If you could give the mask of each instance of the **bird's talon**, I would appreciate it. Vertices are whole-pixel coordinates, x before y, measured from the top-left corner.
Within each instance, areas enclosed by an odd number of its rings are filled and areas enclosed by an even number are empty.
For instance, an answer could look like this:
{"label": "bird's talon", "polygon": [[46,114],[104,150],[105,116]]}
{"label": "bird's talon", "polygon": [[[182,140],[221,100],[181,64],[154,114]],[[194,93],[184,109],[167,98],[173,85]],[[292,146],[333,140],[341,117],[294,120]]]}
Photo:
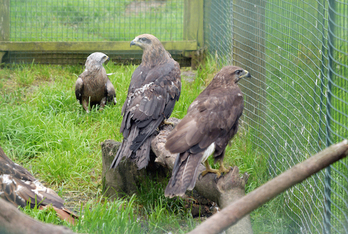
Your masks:
{"label": "bird's talon", "polygon": [[219,178],[217,175],[214,177],[214,182],[217,183]]}
{"label": "bird's talon", "polygon": [[206,170],[204,171],[199,175],[202,177],[206,175],[206,174],[210,172],[207,170]]}
{"label": "bird's talon", "polygon": [[163,123],[165,125],[170,125],[174,126],[174,123],[166,120],[164,120]]}
{"label": "bird's talon", "polygon": [[203,178],[202,174],[203,173],[199,174],[198,179],[199,180],[201,180],[202,176]]}

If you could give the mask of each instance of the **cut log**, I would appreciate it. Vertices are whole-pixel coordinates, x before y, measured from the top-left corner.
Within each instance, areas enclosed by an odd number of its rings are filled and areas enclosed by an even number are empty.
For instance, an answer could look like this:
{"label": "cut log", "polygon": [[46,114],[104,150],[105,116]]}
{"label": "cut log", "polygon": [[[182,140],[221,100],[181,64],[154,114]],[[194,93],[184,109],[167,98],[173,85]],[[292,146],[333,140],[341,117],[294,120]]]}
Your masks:
{"label": "cut log", "polygon": [[119,197],[122,197],[126,195],[131,195],[137,192],[140,184],[144,182],[144,179],[154,179],[160,177],[165,177],[167,169],[158,164],[154,162],[155,160],[155,155],[150,151],[150,161],[147,167],[138,171],[136,164],[127,159],[123,159],[115,169],[110,169],[111,164],[121,143],[113,140],[106,140],[101,143],[102,153],[102,175],[103,191],[104,195],[112,199]]}

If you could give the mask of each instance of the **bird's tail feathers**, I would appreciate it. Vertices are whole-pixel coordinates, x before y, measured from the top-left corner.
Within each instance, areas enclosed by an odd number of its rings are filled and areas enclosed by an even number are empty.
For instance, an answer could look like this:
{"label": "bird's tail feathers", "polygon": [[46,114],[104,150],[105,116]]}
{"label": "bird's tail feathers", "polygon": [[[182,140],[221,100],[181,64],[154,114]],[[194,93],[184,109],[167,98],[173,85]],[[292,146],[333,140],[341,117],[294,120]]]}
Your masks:
{"label": "bird's tail feathers", "polygon": [[153,136],[151,136],[146,139],[146,140],[142,145],[136,152],[136,156],[135,158],[138,169],[139,170],[140,170],[146,167],[148,164],[150,160],[150,156],[151,142],[153,138]]}
{"label": "bird's tail feathers", "polygon": [[131,157],[132,153],[133,152],[129,149],[131,141],[130,143],[129,140],[125,138],[122,142],[120,146],[112,163],[111,164],[110,169],[114,168],[118,167],[117,166],[124,157],[128,158]]}
{"label": "bird's tail feathers", "polygon": [[197,178],[197,172],[198,166],[202,159],[203,153],[192,155],[187,152],[183,154],[179,154],[177,158],[173,170],[172,176],[165,190],[165,197],[183,196],[187,190],[191,190],[194,188]]}
{"label": "bird's tail feathers", "polygon": [[132,156],[133,152],[130,148],[134,140],[139,133],[139,129],[135,126],[132,126],[129,136],[126,138],[124,138],[120,146],[112,163],[111,164],[110,169],[114,168],[118,167],[117,166],[124,157],[129,158]]}
{"label": "bird's tail feathers", "polygon": [[154,122],[150,123],[149,124],[146,128],[148,129],[143,129],[139,130],[142,132],[135,138],[134,137],[133,143],[130,148],[132,151],[136,152],[144,143],[155,131],[162,122],[164,119],[163,115]]}
{"label": "bird's tail feathers", "polygon": [[111,164],[110,169],[116,168],[122,158],[121,156],[120,156],[123,150],[125,144],[125,140],[127,139],[124,139],[121,144]]}

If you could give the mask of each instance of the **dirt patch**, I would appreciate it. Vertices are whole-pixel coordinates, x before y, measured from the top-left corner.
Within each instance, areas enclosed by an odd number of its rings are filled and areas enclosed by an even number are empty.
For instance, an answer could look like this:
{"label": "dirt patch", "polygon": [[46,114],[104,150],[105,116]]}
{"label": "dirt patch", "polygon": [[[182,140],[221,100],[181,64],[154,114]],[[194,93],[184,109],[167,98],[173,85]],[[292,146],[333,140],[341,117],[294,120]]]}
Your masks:
{"label": "dirt patch", "polygon": [[184,80],[190,83],[191,83],[195,80],[196,76],[196,74],[197,72],[192,70],[189,70],[185,71],[181,71],[181,76],[182,80]]}
{"label": "dirt patch", "polygon": [[138,15],[139,13],[150,12],[156,11],[165,6],[166,2],[167,1],[134,1],[127,5],[125,12],[127,15],[134,14]]}
{"label": "dirt patch", "polygon": [[86,193],[79,191],[68,191],[70,192],[65,192],[63,196],[62,197],[65,201],[64,206],[68,209],[75,212],[77,214],[81,213],[80,212],[81,205],[82,203],[82,209],[84,209],[84,207],[88,201],[93,200],[90,198],[95,198],[95,194],[91,193],[93,192],[87,193]]}

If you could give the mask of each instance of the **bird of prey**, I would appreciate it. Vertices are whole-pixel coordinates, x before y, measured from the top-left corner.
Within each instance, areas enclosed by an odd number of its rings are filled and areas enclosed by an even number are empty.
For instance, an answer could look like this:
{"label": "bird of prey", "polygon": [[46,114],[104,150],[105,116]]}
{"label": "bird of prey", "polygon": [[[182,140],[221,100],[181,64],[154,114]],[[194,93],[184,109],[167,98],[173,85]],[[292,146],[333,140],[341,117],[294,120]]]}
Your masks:
{"label": "bird of prey", "polygon": [[74,219],[78,217],[70,211],[64,207],[64,200],[55,193],[52,189],[48,188],[43,185],[26,169],[10,160],[5,154],[0,146],[0,198],[1,198],[11,203],[17,207],[19,206],[24,208],[28,203],[32,209],[36,206],[40,208],[47,206],[52,206],[56,211],[59,217],[69,222],[74,223]]}
{"label": "bird of prey", "polygon": [[136,163],[139,170],[147,166],[150,158],[150,149],[151,141],[154,137],[156,130],[162,122],[169,118],[180,95],[181,89],[181,75],[179,63],[177,63],[165,49],[161,43],[155,36],[148,34],[145,34],[137,36],[130,44],[138,46],[143,50],[142,60],[141,64],[137,67],[132,76],[128,91],[128,94],[122,109],[123,120],[121,124],[120,130],[124,138],[120,147],[110,167],[115,169],[123,157],[129,158]]}
{"label": "bird of prey", "polygon": [[[250,73],[240,67],[232,66],[225,66],[214,77],[210,84],[200,94],[189,107],[186,115],[173,130],[169,135],[164,147],[172,153],[178,153],[173,169],[171,178],[165,190],[165,196],[170,197],[183,195],[187,189],[192,190],[195,185],[197,177],[197,171],[199,164],[205,162],[206,170],[202,172],[202,176],[210,172],[216,173],[218,179],[222,173],[227,173],[229,170],[224,167],[223,160],[226,146],[236,133],[238,129],[238,121],[243,112],[244,104],[242,92],[236,83],[243,77],[250,77]],[[212,169],[206,158],[213,153],[214,159],[220,163],[220,170]]]}
{"label": "bird of prey", "polygon": [[101,109],[105,106],[106,102],[112,102],[116,105],[116,97],[115,90],[113,85],[110,81],[102,64],[110,58],[103,53],[99,52],[95,52],[88,56],[85,65],[85,70],[78,78],[75,85],[75,91],[76,99],[80,102],[87,113],[89,112],[88,108],[89,102],[91,106],[99,104]]}

